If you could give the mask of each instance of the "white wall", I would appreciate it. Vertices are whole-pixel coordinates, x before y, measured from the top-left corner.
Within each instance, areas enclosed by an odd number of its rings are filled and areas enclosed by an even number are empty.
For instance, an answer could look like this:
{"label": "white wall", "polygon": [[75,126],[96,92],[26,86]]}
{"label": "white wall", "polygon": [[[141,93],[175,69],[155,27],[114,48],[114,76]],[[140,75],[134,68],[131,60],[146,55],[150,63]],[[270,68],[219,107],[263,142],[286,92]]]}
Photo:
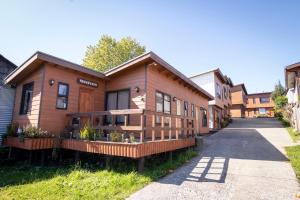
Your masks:
{"label": "white wall", "polygon": [[[208,73],[202,74],[192,78],[190,79],[198,85],[205,90],[214,97],[215,97],[216,93],[215,87],[214,72],[210,72]],[[214,104],[215,101],[213,100],[211,101],[209,101],[210,106],[211,105]]]}

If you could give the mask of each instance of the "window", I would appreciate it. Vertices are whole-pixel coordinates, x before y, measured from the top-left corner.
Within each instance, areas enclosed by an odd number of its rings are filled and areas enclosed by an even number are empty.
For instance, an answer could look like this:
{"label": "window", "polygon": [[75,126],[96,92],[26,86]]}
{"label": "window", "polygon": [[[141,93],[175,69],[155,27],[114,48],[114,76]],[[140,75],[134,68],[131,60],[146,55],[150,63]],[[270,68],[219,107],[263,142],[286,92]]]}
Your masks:
{"label": "window", "polygon": [[227,92],[226,87],[222,88],[224,89],[224,98],[227,99]]}
{"label": "window", "polygon": [[[124,90],[123,90],[108,92],[106,94],[106,110],[116,110],[125,109],[129,109],[130,99],[130,90],[128,89]],[[120,124],[124,123],[125,120],[124,116],[117,116],[116,119],[115,123]],[[111,124],[112,122],[112,117],[110,116],[106,116],[106,123]]]}
{"label": "window", "polygon": [[256,100],[254,96],[253,100],[253,104],[256,104]]}
{"label": "window", "polygon": [[64,83],[58,83],[58,90],[57,97],[56,108],[58,109],[62,109],[66,110],[68,105],[68,99],[69,89],[69,85]]}
{"label": "window", "polygon": [[266,97],[260,97],[260,103],[269,103],[270,102],[270,98]]}
{"label": "window", "polygon": [[206,109],[202,108],[200,108],[200,110],[202,118],[202,127],[207,127],[207,113]]}
{"label": "window", "polygon": [[[167,114],[171,114],[171,96],[163,93],[161,92],[156,92],[156,112],[162,112]],[[156,123],[159,124],[161,123],[161,118],[160,116],[156,116]],[[167,118],[165,118],[165,124],[168,124],[169,119]]]}
{"label": "window", "polygon": [[21,101],[20,112],[20,114],[30,114],[32,102],[33,90],[34,83],[32,82],[24,85],[23,85]]}
{"label": "window", "polygon": [[219,99],[221,99],[221,89],[219,84],[217,83],[216,82],[217,89],[216,90],[216,94]]}
{"label": "window", "polygon": [[193,104],[191,104],[191,115],[194,119],[195,115],[195,105]]}
{"label": "window", "polygon": [[266,114],[266,109],[264,108],[259,108],[259,114]]}
{"label": "window", "polygon": [[184,116],[188,116],[188,102],[186,101],[184,101]]}

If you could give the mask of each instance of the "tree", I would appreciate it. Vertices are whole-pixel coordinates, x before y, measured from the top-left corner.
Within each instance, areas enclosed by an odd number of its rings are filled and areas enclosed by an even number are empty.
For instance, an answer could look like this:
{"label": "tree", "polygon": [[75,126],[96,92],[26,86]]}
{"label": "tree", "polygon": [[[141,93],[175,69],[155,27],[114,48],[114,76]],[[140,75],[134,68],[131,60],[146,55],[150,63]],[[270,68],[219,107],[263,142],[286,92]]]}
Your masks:
{"label": "tree", "polygon": [[278,96],[277,98],[276,96],[275,103],[275,107],[278,109],[282,109],[288,102],[288,100],[286,96]]}
{"label": "tree", "polygon": [[130,37],[126,37],[122,38],[118,41],[110,36],[106,35],[102,35],[100,39],[96,45],[92,45],[88,46],[83,61],[83,65],[92,69],[102,72],[104,72],[129,60],[138,56],[144,53],[146,49],[145,46],[140,45],[136,40]]}
{"label": "tree", "polygon": [[282,96],[286,95],[285,94],[285,90],[280,81],[277,82],[279,83],[275,85],[275,88],[271,95],[272,100],[275,101],[277,97]]}

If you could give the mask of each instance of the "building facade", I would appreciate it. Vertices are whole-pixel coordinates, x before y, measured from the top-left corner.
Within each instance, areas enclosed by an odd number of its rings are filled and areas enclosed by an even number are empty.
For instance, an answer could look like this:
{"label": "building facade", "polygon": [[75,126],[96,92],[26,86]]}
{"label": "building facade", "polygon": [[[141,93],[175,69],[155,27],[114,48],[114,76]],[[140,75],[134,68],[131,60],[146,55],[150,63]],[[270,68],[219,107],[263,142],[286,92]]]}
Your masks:
{"label": "building facade", "polygon": [[13,110],[15,93],[15,89],[10,85],[4,85],[4,78],[14,70],[17,66],[13,63],[0,54],[0,147],[2,143],[2,138],[4,134],[6,134],[7,130],[7,126],[11,123]]}
{"label": "building facade", "polygon": [[[154,125],[151,117],[147,117],[143,123],[147,126],[155,125],[172,127],[183,126],[191,128],[193,134],[205,134],[209,132],[208,122],[209,116],[208,109],[208,103],[213,97],[203,89],[194,83],[174,68],[168,64],[152,52],[143,55],[110,70],[105,73],[100,73],[73,63],[64,60],[38,51],[13,73],[5,79],[7,84],[16,84],[16,95],[14,109],[13,122],[17,124],[21,127],[29,124],[37,127],[56,135],[61,134],[68,123],[68,119],[67,115],[73,113],[86,113],[99,111],[143,109],[150,112],[157,113]],[[154,135],[160,136],[163,131],[149,131],[145,129],[145,138],[149,138]],[[131,116],[129,117],[130,124],[137,124],[141,122],[139,117]],[[182,117],[189,118],[189,120],[177,120],[169,121],[171,117]],[[117,117],[114,122],[118,124],[124,123],[124,117]],[[175,136],[175,129],[170,134]],[[163,119],[157,116],[166,115]],[[185,130],[185,134],[192,134],[187,132]],[[160,121],[164,120],[164,124]],[[108,117],[105,120],[109,121]]]}
{"label": "building facade", "polygon": [[285,86],[287,90],[288,105],[286,109],[288,113],[289,120],[291,124],[296,130],[300,131],[300,107],[299,103],[300,85],[300,63],[297,63],[289,65],[285,68]]}
{"label": "building facade", "polygon": [[262,93],[258,93],[248,94],[247,97],[247,101],[245,115],[247,118],[262,117],[274,117],[274,103],[271,97],[271,92],[266,92]]}
{"label": "building facade", "polygon": [[247,96],[248,94],[246,88],[244,84],[237,84],[239,85],[234,85],[231,89],[231,98],[232,104],[230,108],[230,111],[231,117],[236,118],[244,118],[245,116],[246,107],[247,101]]}
{"label": "building facade", "polygon": [[219,68],[212,70],[199,74],[190,77],[190,79],[202,88],[206,90],[206,91],[215,98],[209,102],[209,116],[210,114],[209,123],[209,127],[211,130],[216,129],[221,129],[221,123],[225,120],[230,118],[229,108],[231,105],[231,94],[230,96],[231,90],[232,82],[230,78],[224,76]]}

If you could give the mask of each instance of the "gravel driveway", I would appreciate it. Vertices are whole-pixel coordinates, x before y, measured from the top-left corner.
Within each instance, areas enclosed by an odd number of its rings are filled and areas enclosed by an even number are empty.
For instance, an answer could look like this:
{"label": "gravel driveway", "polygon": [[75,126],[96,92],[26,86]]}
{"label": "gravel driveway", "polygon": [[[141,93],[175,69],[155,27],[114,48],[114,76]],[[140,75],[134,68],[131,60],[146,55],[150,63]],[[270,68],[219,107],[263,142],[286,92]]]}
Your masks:
{"label": "gravel driveway", "polygon": [[235,199],[239,200],[244,199],[276,199],[281,200],[296,199],[296,194],[299,193],[299,186],[292,168],[285,155],[284,146],[292,145],[292,142],[288,134],[276,119],[236,119],[230,126],[204,139],[204,148],[200,155],[195,158],[188,164],[180,168],[173,173],[160,180],[149,185],[132,195],[129,199],[143,200],[144,199],[157,199],[161,200],[168,199]]}

